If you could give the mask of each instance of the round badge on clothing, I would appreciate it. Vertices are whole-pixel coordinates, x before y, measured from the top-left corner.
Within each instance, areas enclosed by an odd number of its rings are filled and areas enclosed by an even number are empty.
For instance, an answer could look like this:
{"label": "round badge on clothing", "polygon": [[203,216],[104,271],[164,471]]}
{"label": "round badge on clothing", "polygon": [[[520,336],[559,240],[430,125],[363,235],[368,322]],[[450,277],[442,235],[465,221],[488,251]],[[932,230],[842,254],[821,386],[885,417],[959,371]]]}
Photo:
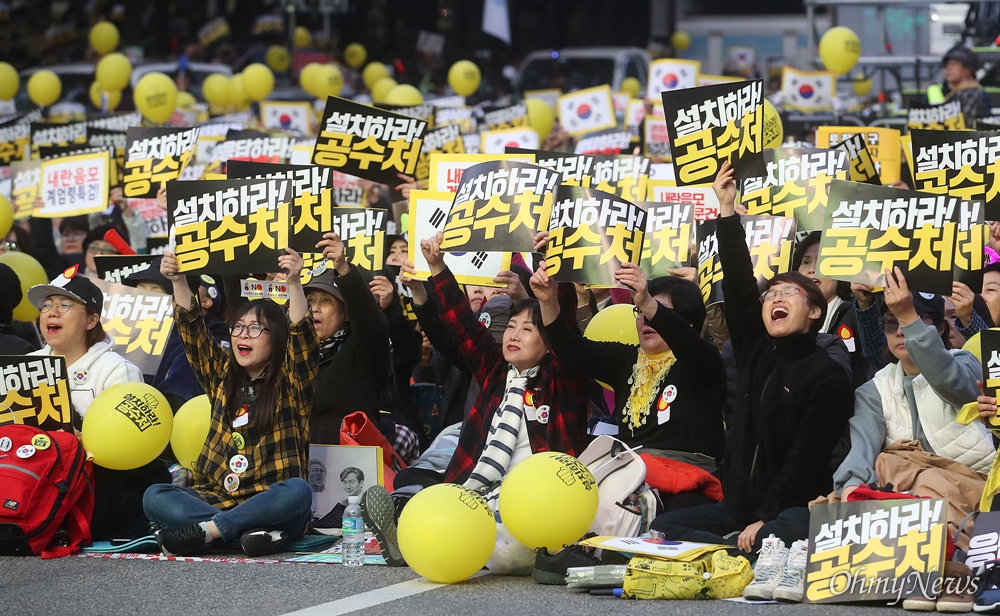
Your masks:
{"label": "round badge on clothing", "polygon": [[245,442],[244,438],[241,434],[237,432],[232,432],[232,438],[233,442],[237,449],[243,449]]}
{"label": "round badge on clothing", "polygon": [[670,384],[664,389],[663,396],[664,400],[668,403],[672,403],[676,399],[677,395],[677,388],[674,384]]}
{"label": "round badge on clothing", "polygon": [[0,440],[0,452],[8,452],[13,446],[12,438],[11,440],[9,437],[2,437]]}
{"label": "round badge on clothing", "polygon": [[234,473],[231,473],[224,478],[223,482],[223,486],[226,491],[230,493],[236,492],[239,489],[240,481],[239,477]]}
{"label": "round badge on clothing", "polygon": [[51,445],[51,439],[48,435],[40,434],[33,437],[31,444],[38,450],[44,450],[48,449]]}
{"label": "round badge on clothing", "polygon": [[31,457],[35,454],[36,450],[35,446],[29,445],[23,445],[17,449],[16,454],[19,458],[26,459]]}
{"label": "round badge on clothing", "polygon": [[542,424],[548,423],[550,415],[550,409],[549,405],[542,405],[537,408],[536,418],[538,422]]}
{"label": "round badge on clothing", "polygon": [[232,472],[238,474],[244,473],[249,468],[249,462],[246,456],[240,455],[234,455],[229,462],[229,467]]}

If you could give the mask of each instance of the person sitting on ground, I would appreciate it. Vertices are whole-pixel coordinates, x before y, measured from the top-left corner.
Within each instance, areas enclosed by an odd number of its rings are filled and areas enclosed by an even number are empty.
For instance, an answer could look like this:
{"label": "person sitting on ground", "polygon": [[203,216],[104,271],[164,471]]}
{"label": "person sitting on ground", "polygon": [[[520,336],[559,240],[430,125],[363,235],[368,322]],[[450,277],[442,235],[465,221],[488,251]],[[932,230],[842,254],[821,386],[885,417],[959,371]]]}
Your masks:
{"label": "person sitting on ground", "polygon": [[816,335],[825,320],[827,301],[815,283],[798,272],[781,273],[767,282],[763,293],[759,293],[740,219],[735,210],[735,186],[731,164],[723,162],[713,185],[720,202],[717,232],[725,298],[725,311],[737,364],[735,407],[723,470],[724,501],[670,512],[657,517],[651,527],[664,533],[666,539],[735,545],[745,552],[760,551],[763,539],[773,534],[788,544],[808,537],[808,502],[819,495],[828,494],[833,484],[830,473],[831,456],[853,410],[853,393],[845,370],[816,344]]}
{"label": "person sitting on ground", "polygon": [[243,303],[231,328],[231,348],[226,350],[211,340],[197,302],[183,275],[178,274],[177,256],[167,251],[161,261],[161,271],[173,284],[175,316],[189,360],[213,404],[207,440],[195,466],[193,488],[157,484],[148,489],[142,501],[147,517],[163,528],[155,533],[164,554],[186,555],[196,553],[217,539],[226,543],[238,541],[249,557],[279,552],[290,539],[300,539],[311,516],[312,490],[304,477],[308,476],[309,418],[318,371],[318,341],[301,283],[302,257],[288,247],[278,259],[278,268],[287,271],[288,313],[269,299]]}

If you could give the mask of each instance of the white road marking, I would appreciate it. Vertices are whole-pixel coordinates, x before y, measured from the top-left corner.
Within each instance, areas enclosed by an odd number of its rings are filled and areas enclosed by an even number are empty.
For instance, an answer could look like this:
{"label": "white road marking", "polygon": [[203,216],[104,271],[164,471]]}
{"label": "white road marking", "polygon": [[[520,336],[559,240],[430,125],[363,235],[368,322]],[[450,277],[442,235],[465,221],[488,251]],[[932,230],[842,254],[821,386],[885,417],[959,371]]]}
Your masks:
{"label": "white road marking", "polygon": [[[424,578],[419,578],[358,594],[285,614],[284,616],[337,616],[376,606],[381,604],[415,595],[449,585],[440,583],[432,582]],[[471,577],[476,578],[484,575],[488,575],[489,571],[482,571]]]}

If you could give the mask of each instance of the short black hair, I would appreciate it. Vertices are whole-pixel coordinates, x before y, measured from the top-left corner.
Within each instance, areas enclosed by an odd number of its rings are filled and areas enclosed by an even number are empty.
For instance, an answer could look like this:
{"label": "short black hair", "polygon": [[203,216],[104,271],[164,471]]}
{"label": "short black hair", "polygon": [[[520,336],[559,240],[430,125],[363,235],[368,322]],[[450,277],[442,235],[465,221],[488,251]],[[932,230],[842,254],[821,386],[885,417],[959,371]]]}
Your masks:
{"label": "short black hair", "polygon": [[649,283],[647,289],[650,296],[655,297],[665,295],[669,297],[674,311],[698,331],[702,329],[706,316],[706,309],[700,288],[695,283],[683,278],[672,276],[666,276],[653,279]]}
{"label": "short black hair", "polygon": [[[822,235],[820,231],[812,231],[805,236],[797,245],[793,253],[792,264],[792,270],[798,271],[804,258],[805,252],[811,247],[819,243]],[[842,300],[847,300],[851,298],[851,283],[844,281],[837,281],[836,295]]]}
{"label": "short black hair", "polygon": [[533,298],[528,298],[514,303],[510,310],[510,319],[523,312],[528,311],[530,315],[532,322],[542,338],[544,343],[548,346],[548,342],[546,334],[539,301]]}
{"label": "short black hair", "polygon": [[813,306],[820,308],[821,312],[820,316],[811,324],[810,331],[817,334],[821,329],[825,321],[828,305],[818,286],[809,278],[797,271],[789,271],[775,276],[767,282],[764,287],[764,292],[776,285],[784,283],[793,284],[801,288],[805,293],[808,303]]}

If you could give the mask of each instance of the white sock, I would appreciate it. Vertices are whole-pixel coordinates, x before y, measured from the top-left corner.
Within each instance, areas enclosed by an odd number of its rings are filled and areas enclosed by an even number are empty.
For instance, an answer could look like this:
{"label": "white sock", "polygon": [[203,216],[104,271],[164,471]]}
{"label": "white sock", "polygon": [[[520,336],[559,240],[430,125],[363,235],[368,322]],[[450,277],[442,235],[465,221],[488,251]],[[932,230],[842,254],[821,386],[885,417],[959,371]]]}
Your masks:
{"label": "white sock", "polygon": [[210,544],[213,540],[210,534],[208,527],[208,521],[199,523],[199,527],[203,530],[204,534],[204,540],[205,544]]}

